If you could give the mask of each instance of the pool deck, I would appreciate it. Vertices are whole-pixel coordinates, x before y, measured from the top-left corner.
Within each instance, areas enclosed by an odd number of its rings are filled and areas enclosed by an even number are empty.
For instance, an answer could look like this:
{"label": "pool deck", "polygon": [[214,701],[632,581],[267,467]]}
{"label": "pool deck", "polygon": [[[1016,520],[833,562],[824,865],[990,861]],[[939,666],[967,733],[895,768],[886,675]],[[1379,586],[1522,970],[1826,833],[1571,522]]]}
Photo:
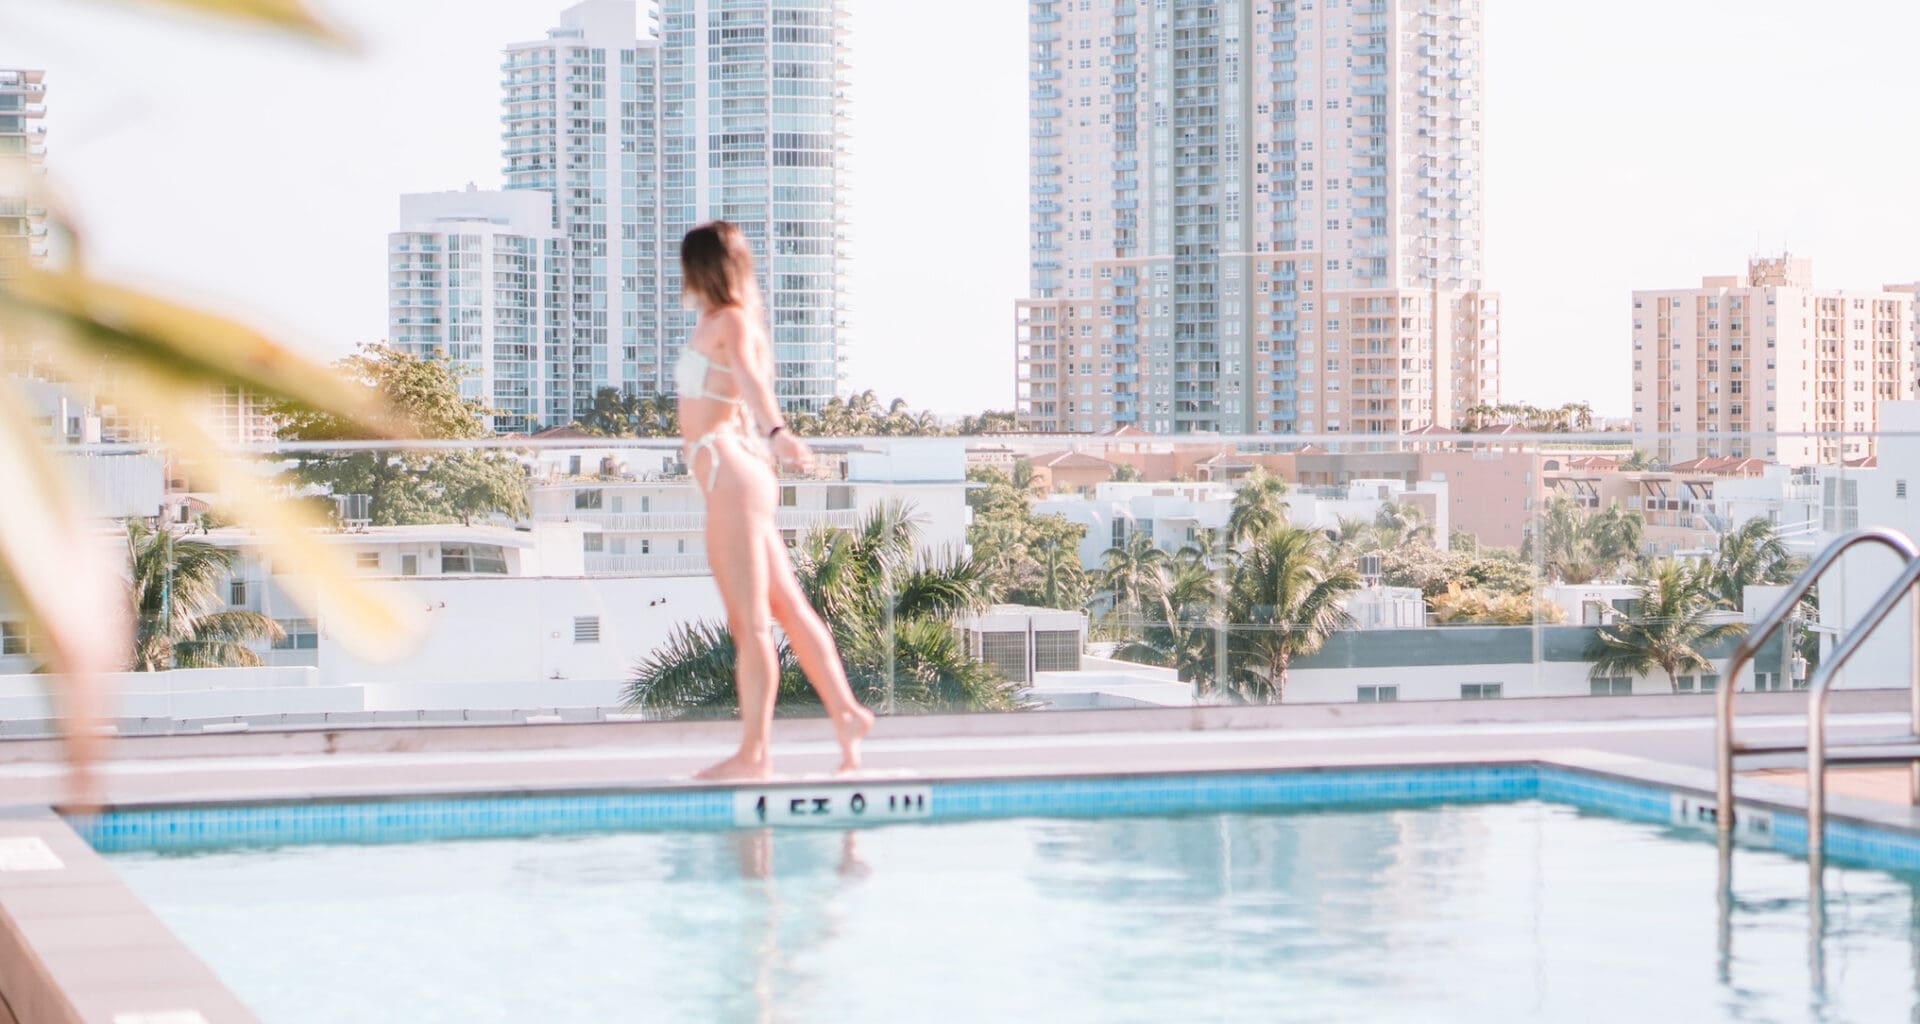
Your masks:
{"label": "pool deck", "polygon": [[[1712,704],[1704,695],[1617,698],[1101,711],[882,719],[867,746],[867,768],[853,778],[928,781],[991,777],[1084,776],[1516,763],[1552,764],[1711,795]],[[738,728],[728,721],[380,729],[128,738],[119,741],[101,779],[109,807],[692,787],[691,772],[730,753]],[[49,806],[62,797],[63,774],[54,743],[26,740],[0,743],[0,1022],[98,1022],[102,1024],[213,1024],[256,1020]],[[1836,773],[1830,815],[1887,828],[1920,832],[1920,812],[1905,803],[1903,773]],[[823,720],[778,723],[774,785],[833,779],[837,754]],[[1834,737],[1905,731],[1905,693],[1843,690],[1834,697]],[[1740,695],[1742,738],[1787,738],[1803,731],[1804,694],[1770,693]],[[1803,810],[1805,793],[1793,758],[1756,763],[1738,784],[1742,802]]]}

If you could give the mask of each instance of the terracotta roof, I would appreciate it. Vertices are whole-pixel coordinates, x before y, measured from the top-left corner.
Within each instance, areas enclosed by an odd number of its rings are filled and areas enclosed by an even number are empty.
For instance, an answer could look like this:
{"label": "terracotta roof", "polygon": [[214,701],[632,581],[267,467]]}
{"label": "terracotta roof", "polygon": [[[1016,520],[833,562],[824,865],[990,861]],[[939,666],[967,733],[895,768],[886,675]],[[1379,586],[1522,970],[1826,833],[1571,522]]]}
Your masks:
{"label": "terracotta roof", "polygon": [[1035,468],[1062,469],[1089,469],[1102,468],[1112,470],[1113,464],[1094,456],[1072,451],[1061,451],[1036,455],[1031,460],[1031,465]]}
{"label": "terracotta roof", "polygon": [[569,425],[550,428],[530,435],[534,438],[549,439],[580,439],[597,438],[601,436]]}
{"label": "terracotta roof", "polygon": [[1252,462],[1236,453],[1223,451],[1200,461],[1198,465],[1221,466],[1253,466]]}
{"label": "terracotta roof", "polygon": [[1862,458],[1847,460],[1843,460],[1843,466],[1851,468],[1877,468],[1877,456],[1867,456]]}
{"label": "terracotta roof", "polygon": [[1130,424],[1119,424],[1099,436],[1109,437],[1149,437],[1156,436],[1151,432]]}
{"label": "terracotta roof", "polygon": [[1678,473],[1696,473],[1727,476],[1760,476],[1769,463],[1765,460],[1754,458],[1704,457],[1676,463],[1668,467],[1670,471]]}
{"label": "terracotta roof", "polygon": [[1405,436],[1422,436],[1439,435],[1458,436],[1458,431],[1433,424],[1429,424],[1407,432]]}

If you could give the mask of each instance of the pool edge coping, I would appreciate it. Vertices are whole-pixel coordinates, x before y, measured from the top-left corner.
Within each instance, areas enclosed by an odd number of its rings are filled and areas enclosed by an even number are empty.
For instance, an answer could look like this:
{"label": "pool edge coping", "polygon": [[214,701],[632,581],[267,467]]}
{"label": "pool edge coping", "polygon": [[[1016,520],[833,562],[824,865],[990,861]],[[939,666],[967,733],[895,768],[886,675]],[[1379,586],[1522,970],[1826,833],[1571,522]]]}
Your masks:
{"label": "pool edge coping", "polygon": [[[0,817],[0,837],[36,835],[74,874],[56,879],[0,870],[0,991],[22,1020],[105,1024],[140,1018],[128,1015],[194,1009],[209,1024],[258,1020],[176,934],[120,880],[109,862],[55,806],[8,808]],[[1708,769],[1599,750],[1563,748],[1491,752],[1476,756],[1318,757],[1311,763],[1279,763],[1263,768],[1229,767],[1119,771],[1076,768],[782,777],[745,784],[660,781],[617,787],[565,785],[393,791],[327,798],[332,802],[398,803],[445,798],[487,799],[625,794],[716,794],[858,784],[867,780],[918,786],[1121,780],[1160,777],[1207,777],[1519,768],[1566,773],[1697,800],[1711,800],[1715,781]],[[84,917],[112,919],[149,937],[148,943],[130,946],[61,935],[61,924],[75,915],[56,913],[19,914],[22,903],[33,907],[30,891],[65,888],[88,903]],[[1830,798],[1829,826],[1891,833],[1920,842],[1920,816],[1911,809],[1849,797]],[[1743,777],[1736,785],[1736,808],[1801,819],[1800,841],[1804,850],[1805,790]],[[275,798],[111,803],[101,813],[297,805],[315,802],[310,795],[291,793]],[[1577,801],[1534,796],[1579,807]],[[162,976],[177,983],[154,984]]]}

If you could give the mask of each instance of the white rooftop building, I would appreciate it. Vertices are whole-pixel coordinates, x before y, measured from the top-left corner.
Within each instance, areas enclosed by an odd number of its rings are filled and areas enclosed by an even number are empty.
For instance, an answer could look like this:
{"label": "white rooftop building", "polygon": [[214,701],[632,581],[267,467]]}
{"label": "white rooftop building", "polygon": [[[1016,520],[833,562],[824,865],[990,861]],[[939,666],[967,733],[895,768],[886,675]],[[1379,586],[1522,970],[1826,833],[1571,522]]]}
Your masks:
{"label": "white rooftop building", "polygon": [[[1099,483],[1092,496],[1057,495],[1034,503],[1035,515],[1057,515],[1087,527],[1078,552],[1084,569],[1099,567],[1108,548],[1123,545],[1131,532],[1148,533],[1157,548],[1172,554],[1207,531],[1226,531],[1237,485],[1223,482],[1128,482]],[[1342,518],[1371,522],[1385,504],[1399,502],[1420,506],[1424,522],[1434,525],[1434,544],[1444,550],[1448,539],[1447,485],[1444,481],[1357,480],[1340,487],[1291,489],[1284,497],[1290,522],[1297,527],[1325,530],[1337,529]]]}
{"label": "white rooftop building", "polygon": [[[535,522],[566,522],[581,525],[585,572],[591,575],[705,575],[708,570],[704,547],[705,503],[674,448],[653,447],[625,449],[548,449],[535,460],[531,499]],[[956,440],[891,441],[849,451],[822,453],[821,472],[812,479],[782,479],[775,522],[790,545],[808,531],[827,528],[852,529],[869,513],[894,501],[908,502],[919,523],[922,553],[964,550],[967,522],[964,441]]]}

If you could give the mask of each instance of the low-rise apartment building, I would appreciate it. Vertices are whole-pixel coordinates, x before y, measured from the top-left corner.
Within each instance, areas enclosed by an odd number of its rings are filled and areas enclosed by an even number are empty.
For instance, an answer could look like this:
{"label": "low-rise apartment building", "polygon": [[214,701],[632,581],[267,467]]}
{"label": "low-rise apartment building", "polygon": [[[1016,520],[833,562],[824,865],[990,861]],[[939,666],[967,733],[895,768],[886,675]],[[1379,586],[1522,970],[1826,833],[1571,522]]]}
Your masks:
{"label": "low-rise apartment building", "polygon": [[[703,576],[709,571],[704,546],[705,502],[675,448],[622,449],[547,449],[534,459],[530,498],[535,522],[567,522],[581,525],[585,573],[590,575]],[[775,523],[790,546],[809,531],[831,528],[852,529],[874,511],[897,501],[909,505],[918,523],[921,551],[962,550],[970,513],[965,503],[965,442],[931,439],[889,442],[823,453],[813,476],[784,475],[780,481]]]}

